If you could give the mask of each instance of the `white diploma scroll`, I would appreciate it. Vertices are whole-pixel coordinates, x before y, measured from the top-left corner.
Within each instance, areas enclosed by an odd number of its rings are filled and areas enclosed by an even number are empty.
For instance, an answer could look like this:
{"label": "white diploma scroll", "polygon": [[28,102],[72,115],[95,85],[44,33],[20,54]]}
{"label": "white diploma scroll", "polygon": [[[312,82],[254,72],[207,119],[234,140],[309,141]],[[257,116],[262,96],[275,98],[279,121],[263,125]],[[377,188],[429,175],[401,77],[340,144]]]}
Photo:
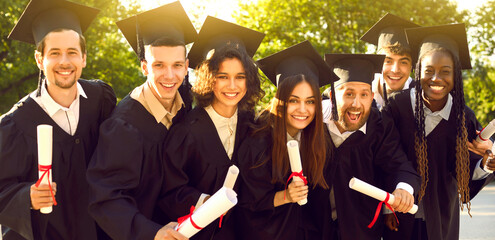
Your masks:
{"label": "white diploma scroll", "polygon": [[[387,192],[380,189],[354,177],[349,181],[349,187],[354,190],[355,190],[380,201],[384,201],[385,200],[387,196]],[[409,211],[409,213],[414,214],[418,211],[418,206],[414,204],[412,208]],[[393,204],[395,199],[393,195],[391,194],[390,193],[388,202],[389,204]]]}
{"label": "white diploma scroll", "polygon": [[239,170],[237,166],[233,165],[229,167],[223,186],[230,189],[233,189],[234,186],[237,178],[239,174]]}
{"label": "white diploma scroll", "polygon": [[[300,172],[303,170],[301,161],[298,142],[295,140],[291,140],[287,142],[287,146],[289,158],[292,173],[293,172]],[[293,181],[299,181],[303,182],[304,180],[299,177],[300,176],[295,176],[294,178],[293,176]],[[303,199],[299,201],[298,202],[299,205],[304,205],[307,203],[307,199]]]}
{"label": "white diploma scroll", "polygon": [[[38,164],[45,166],[52,166],[52,161],[53,129],[51,125],[37,125],[37,135],[38,157]],[[51,184],[52,180],[52,170],[49,170],[49,173],[44,175],[43,179],[41,180],[41,184]],[[46,207],[39,209],[41,213],[47,214],[52,212],[52,207]],[[43,176],[44,171],[39,171],[39,177]]]}
{"label": "white diploma scroll", "polygon": [[[190,238],[198,232],[237,204],[237,194],[231,189],[223,187],[213,195],[202,205],[197,209],[196,209],[192,215],[179,225],[177,227],[177,231],[186,237]],[[201,229],[196,228],[195,225],[201,228]],[[191,218],[194,223],[191,222]]]}
{"label": "white diploma scroll", "polygon": [[477,135],[476,141],[481,142],[488,140],[495,132],[495,119],[494,119],[482,130],[478,136]]}

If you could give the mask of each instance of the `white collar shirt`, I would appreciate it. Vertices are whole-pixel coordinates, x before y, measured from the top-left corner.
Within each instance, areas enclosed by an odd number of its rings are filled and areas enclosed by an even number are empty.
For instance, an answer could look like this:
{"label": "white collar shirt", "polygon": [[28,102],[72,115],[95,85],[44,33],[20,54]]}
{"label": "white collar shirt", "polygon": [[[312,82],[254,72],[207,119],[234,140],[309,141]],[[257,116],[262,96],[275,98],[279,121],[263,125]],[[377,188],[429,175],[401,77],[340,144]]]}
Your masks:
{"label": "white collar shirt", "polygon": [[48,92],[45,84],[42,84],[41,89],[41,93],[39,97],[36,96],[36,91],[30,94],[30,97],[34,99],[37,104],[53,119],[55,123],[67,133],[72,136],[75,134],[79,120],[80,114],[80,96],[81,96],[87,99],[87,96],[79,82],[76,83],[77,88],[77,92],[76,97],[68,108],[62,106],[53,100],[53,99]]}
{"label": "white collar shirt", "polygon": [[[447,102],[444,107],[441,110],[433,112],[425,105],[423,105],[424,112],[425,118],[425,136],[428,136],[436,127],[441,121],[443,119],[447,121],[448,121],[453,103],[452,97],[450,93],[449,92]],[[410,94],[411,102],[411,106],[413,110],[413,114],[415,111],[416,98],[415,89],[411,89]]]}
{"label": "white collar shirt", "polygon": [[208,114],[214,124],[223,146],[230,160],[232,157],[234,148],[236,131],[238,111],[237,108],[235,112],[230,118],[223,117],[215,111],[211,105],[204,108]]}
{"label": "white collar shirt", "polygon": [[[383,84],[381,81],[383,80],[382,75],[377,73],[372,83],[372,91],[374,94],[374,99],[379,110],[381,111],[383,107],[385,104],[385,102],[382,96],[379,92],[380,85],[384,85]],[[410,77],[409,76],[405,83],[402,90],[405,90],[409,88],[409,86],[413,79]]]}

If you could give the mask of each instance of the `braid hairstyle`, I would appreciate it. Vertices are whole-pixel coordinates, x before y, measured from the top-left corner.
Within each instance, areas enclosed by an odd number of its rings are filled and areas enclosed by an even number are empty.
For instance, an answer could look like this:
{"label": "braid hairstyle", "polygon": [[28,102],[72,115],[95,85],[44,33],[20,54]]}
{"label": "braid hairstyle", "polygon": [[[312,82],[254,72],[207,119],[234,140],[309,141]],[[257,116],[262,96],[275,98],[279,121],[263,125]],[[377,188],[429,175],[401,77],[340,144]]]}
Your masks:
{"label": "braid hairstyle", "polygon": [[[454,88],[450,93],[453,99],[453,108],[456,124],[456,158],[455,156],[456,166],[457,192],[460,199],[460,209],[464,209],[463,202],[467,205],[468,213],[471,217],[470,210],[469,181],[470,180],[469,155],[467,144],[467,131],[465,123],[465,103],[461,67],[459,59],[452,54],[449,50],[442,48],[432,50],[426,53],[431,53],[434,51],[441,51],[450,55],[454,63]],[[417,169],[422,181],[419,196],[419,203],[425,193],[428,180],[428,167],[427,150],[425,133],[424,101],[422,97],[422,88],[419,82],[421,77],[421,58],[417,64],[415,72],[416,90],[415,119],[416,130],[415,131],[415,149],[417,160]]]}
{"label": "braid hairstyle", "polygon": [[422,90],[421,85],[419,82],[421,77],[420,72],[422,66],[419,60],[415,72],[415,80],[418,84],[415,84],[415,94],[416,98],[414,115],[415,119],[415,137],[414,146],[417,162],[417,170],[421,177],[421,185],[418,199],[418,203],[421,201],[425,193],[426,187],[429,179],[428,176],[428,170],[427,147],[425,133],[425,124],[424,107],[424,103],[422,97]]}
{"label": "braid hairstyle", "polygon": [[470,210],[469,180],[470,182],[469,154],[467,144],[468,140],[465,117],[465,104],[461,66],[460,62],[457,58],[453,57],[454,61],[454,87],[451,93],[453,97],[453,108],[456,119],[456,176],[458,187],[458,193],[460,200],[460,206],[462,211],[464,208],[464,202],[471,217]]}

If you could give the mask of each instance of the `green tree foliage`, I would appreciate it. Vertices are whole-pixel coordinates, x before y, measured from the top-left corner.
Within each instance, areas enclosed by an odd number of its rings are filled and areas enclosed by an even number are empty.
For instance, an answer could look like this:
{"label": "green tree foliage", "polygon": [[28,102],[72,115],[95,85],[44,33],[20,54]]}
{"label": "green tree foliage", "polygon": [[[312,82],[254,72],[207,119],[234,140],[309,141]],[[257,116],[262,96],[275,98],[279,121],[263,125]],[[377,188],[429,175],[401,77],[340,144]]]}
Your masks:
{"label": "green tree foliage", "polygon": [[38,77],[38,71],[35,63],[33,47],[27,44],[8,39],[7,37],[28,1],[18,1],[0,0],[0,33],[1,37],[0,42],[0,113],[6,112],[17,100],[36,87],[36,83],[34,79]]}
{"label": "green tree foliage", "polygon": [[[101,9],[99,14],[84,34],[87,41],[87,66],[83,71],[82,78],[89,79],[102,79],[113,87],[119,99],[123,97],[136,86],[143,82],[144,78],[140,72],[138,59],[114,23],[138,12],[138,5],[133,3],[125,7],[120,4],[118,0],[108,0],[104,1],[92,0],[71,0],[75,2]],[[6,38],[30,0],[0,0],[0,12],[1,22],[0,35],[0,114],[8,111],[15,102],[36,88],[39,71],[34,60],[34,54],[35,46]]]}
{"label": "green tree foliage", "polygon": [[135,3],[125,7],[120,4],[118,0],[108,0],[104,1],[94,0],[78,0],[77,2],[100,9],[102,10],[85,34],[87,40],[88,56],[87,65],[83,72],[82,78],[89,79],[100,79],[112,86],[119,100],[129,93],[135,87],[143,83],[145,79],[141,73],[138,58],[125,39],[115,23],[115,22],[126,18],[139,12],[139,6]]}
{"label": "green tree foliage", "polygon": [[468,78],[464,82],[464,88],[466,103],[475,113],[477,118],[483,126],[487,125],[492,119],[495,119],[495,68],[491,66],[485,65],[482,61],[476,60],[472,70],[467,74]]}
{"label": "green tree foliage", "polygon": [[[494,64],[495,48],[495,16],[493,13],[495,10],[495,0],[490,0],[470,15],[473,23],[470,33],[472,40],[471,58],[473,60],[473,69],[467,73],[467,79],[465,82],[465,89],[466,103],[474,110],[479,121],[485,125],[493,119],[495,119],[495,68]],[[491,62],[489,57],[487,56],[491,56]]]}
{"label": "green tree foliage", "polygon": [[[242,3],[240,9],[235,16],[238,23],[244,26],[258,30],[267,34],[254,59],[258,59],[305,40],[309,40],[321,54],[328,53],[359,53],[370,52],[374,47],[368,50],[369,45],[359,39],[375,22],[388,12],[413,21],[421,25],[428,25],[445,24],[463,21],[468,12],[457,12],[455,3],[445,0],[432,0],[428,1],[418,0],[411,0],[407,1],[399,0],[376,1],[360,0],[259,0],[255,2]],[[267,94],[263,101],[264,106],[273,96],[274,87],[266,81],[263,86]]]}

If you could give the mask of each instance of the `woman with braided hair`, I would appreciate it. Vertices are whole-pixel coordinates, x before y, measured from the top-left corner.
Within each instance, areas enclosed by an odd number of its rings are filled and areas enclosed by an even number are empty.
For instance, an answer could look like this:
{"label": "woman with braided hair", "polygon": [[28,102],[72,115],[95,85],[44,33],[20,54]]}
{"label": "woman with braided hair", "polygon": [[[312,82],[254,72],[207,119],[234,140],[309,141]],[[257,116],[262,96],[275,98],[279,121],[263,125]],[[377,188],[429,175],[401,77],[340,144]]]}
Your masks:
{"label": "woman with braided hair", "polygon": [[387,235],[384,239],[459,239],[459,206],[463,211],[465,204],[469,214],[470,208],[470,202],[469,185],[474,182],[481,182],[487,174],[479,166],[481,156],[469,151],[468,144],[474,140],[477,132],[481,127],[472,110],[465,105],[461,70],[471,68],[464,24],[453,24],[449,25],[408,29],[406,31],[409,43],[414,53],[418,53],[415,75],[416,84],[414,89],[403,92],[392,97],[389,105],[383,111],[384,119],[394,122],[401,135],[401,143],[409,159],[413,163],[421,177],[422,182],[418,196],[419,210],[415,215],[405,214],[399,214],[399,225],[386,220],[387,226],[395,231]]}

